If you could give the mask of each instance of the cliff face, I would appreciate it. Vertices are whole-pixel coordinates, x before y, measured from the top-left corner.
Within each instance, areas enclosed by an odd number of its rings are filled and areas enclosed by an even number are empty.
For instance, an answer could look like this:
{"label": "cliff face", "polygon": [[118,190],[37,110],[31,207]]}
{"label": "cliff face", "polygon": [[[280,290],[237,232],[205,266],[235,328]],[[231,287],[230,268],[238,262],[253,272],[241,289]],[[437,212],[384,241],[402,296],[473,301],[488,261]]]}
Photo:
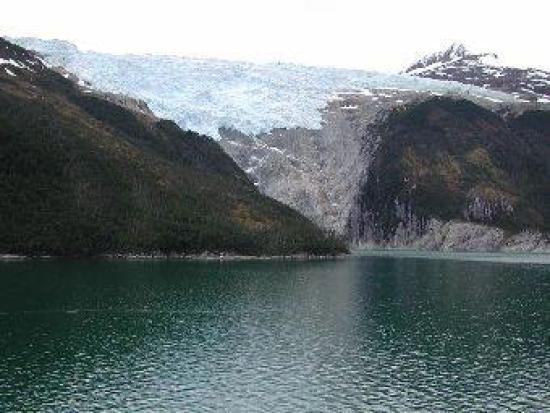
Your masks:
{"label": "cliff face", "polygon": [[310,130],[301,128],[291,129],[275,129],[269,133],[250,137],[236,131],[224,129],[220,130],[221,139],[220,143],[226,151],[248,174],[262,193],[279,200],[299,211],[303,211],[314,223],[343,235],[347,212],[351,207],[356,185],[360,178],[366,159],[362,157],[362,137],[365,133],[363,124],[353,120],[354,114],[335,105],[330,105],[323,115],[326,126],[319,130]]}
{"label": "cliff face", "polygon": [[299,253],[327,254],[345,251],[343,244],[327,236],[308,220],[290,208],[260,194],[245,174],[215,141],[205,136],[183,131],[173,122],[155,118],[142,102],[117,96],[92,93],[61,73],[51,70],[33,53],[0,39],[0,235],[0,253],[39,255],[89,255],[105,253],[199,253],[203,251],[277,255]]}
{"label": "cliff face", "polygon": [[[377,127],[380,142],[358,194],[348,220],[347,233],[354,242],[399,246],[412,246],[439,249],[498,249],[517,244],[519,239],[510,237],[523,231],[524,242],[530,233],[536,238],[550,229],[550,112],[531,112],[505,119],[468,101],[443,98],[436,98],[395,110]],[[545,249],[538,243],[537,249]]]}
{"label": "cliff face", "polygon": [[260,191],[296,209],[321,226],[340,235],[346,235],[348,218],[364,175],[368,169],[379,140],[378,133],[375,127],[383,113],[404,103],[434,96],[428,93],[390,89],[371,89],[363,91],[338,94],[331,99],[322,113],[322,125],[320,129],[293,128],[289,129],[277,129],[265,134],[249,136],[234,130],[220,129],[222,147],[247,173]]}

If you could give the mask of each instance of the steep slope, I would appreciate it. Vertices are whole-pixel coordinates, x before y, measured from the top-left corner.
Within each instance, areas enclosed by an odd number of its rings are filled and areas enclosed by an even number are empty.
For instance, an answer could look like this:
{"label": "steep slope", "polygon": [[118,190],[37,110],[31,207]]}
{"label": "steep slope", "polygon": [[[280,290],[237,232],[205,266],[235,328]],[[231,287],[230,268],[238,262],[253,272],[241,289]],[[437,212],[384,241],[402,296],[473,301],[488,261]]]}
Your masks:
{"label": "steep slope", "polygon": [[531,68],[525,69],[504,66],[500,64],[497,55],[489,53],[473,53],[469,51],[462,45],[455,44],[446,50],[426,57],[410,66],[405,72],[418,77],[459,82],[463,84],[479,86],[491,90],[496,90],[512,94],[520,99],[544,103],[550,103],[550,72]]}
{"label": "steep slope", "polygon": [[[348,223],[348,232],[355,241],[395,245],[413,244],[440,223],[455,221],[467,222],[499,229],[500,240],[485,240],[486,244],[477,246],[486,249],[498,248],[507,235],[516,234],[524,230],[550,232],[550,112],[535,111],[505,119],[468,101],[445,98],[432,99],[392,111],[377,128],[380,143],[364,181]],[[463,233],[454,236],[471,237],[475,226],[466,226]]]}
{"label": "steep slope", "polygon": [[287,207],[259,194],[247,177],[213,140],[195,133],[182,131],[171,121],[157,120],[138,103],[122,99],[127,105],[138,109],[133,112],[106,97],[84,92],[69,79],[49,69],[33,54],[0,38],[0,234],[0,253],[74,255],[122,252],[139,252],[190,253],[207,251],[221,251],[248,254],[333,253],[345,250],[342,244],[326,236],[306,219]]}

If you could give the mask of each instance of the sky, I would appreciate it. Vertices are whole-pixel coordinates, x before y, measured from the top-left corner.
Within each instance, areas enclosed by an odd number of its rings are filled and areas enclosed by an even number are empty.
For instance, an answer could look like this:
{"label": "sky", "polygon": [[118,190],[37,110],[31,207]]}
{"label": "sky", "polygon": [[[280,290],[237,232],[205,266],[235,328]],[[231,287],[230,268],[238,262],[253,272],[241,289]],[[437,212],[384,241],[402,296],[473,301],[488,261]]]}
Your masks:
{"label": "sky", "polygon": [[196,57],[207,57],[258,62],[288,62],[300,64],[398,72],[422,56],[445,48],[454,42],[462,43],[472,50],[498,53],[504,64],[521,67],[535,67],[550,70],[548,19],[550,8],[550,0],[464,0],[451,2],[442,0],[155,0],[28,0],[24,1],[4,1],[0,15],[0,36],[30,36],[48,39],[55,38],[71,41],[82,49],[113,53],[166,54]]}

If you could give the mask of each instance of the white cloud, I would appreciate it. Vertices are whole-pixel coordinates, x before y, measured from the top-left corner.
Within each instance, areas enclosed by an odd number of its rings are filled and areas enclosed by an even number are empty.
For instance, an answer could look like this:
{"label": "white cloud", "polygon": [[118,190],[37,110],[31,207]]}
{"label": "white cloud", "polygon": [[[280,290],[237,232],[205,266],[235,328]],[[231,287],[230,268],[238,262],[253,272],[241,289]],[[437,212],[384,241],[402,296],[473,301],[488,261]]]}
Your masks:
{"label": "white cloud", "polygon": [[524,0],[520,3],[501,0],[466,0],[451,3],[439,0],[382,0],[378,1],[356,0],[192,0],[183,1],[163,0],[148,1],[110,0],[81,1],[69,0],[28,0],[3,4],[0,16],[0,33],[7,35],[67,39],[83,48],[116,53],[150,53],[204,56],[256,61],[284,61],[307,64],[398,71],[420,56],[440,49],[455,41],[463,42],[474,50],[497,52],[505,63],[521,66],[533,66],[550,69],[550,56],[547,52],[547,17],[550,13],[550,3],[546,0]]}

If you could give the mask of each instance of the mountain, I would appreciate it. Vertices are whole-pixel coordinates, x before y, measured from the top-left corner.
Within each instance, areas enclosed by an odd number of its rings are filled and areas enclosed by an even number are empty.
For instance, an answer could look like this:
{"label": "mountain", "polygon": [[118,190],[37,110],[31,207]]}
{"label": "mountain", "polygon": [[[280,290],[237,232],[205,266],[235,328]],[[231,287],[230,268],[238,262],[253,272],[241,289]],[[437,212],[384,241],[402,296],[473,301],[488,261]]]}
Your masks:
{"label": "mountain", "polygon": [[380,141],[363,181],[348,222],[349,234],[357,241],[386,245],[457,249],[486,249],[511,248],[531,234],[534,248],[548,249],[547,238],[541,234],[550,232],[550,111],[532,111],[504,118],[467,100],[444,98],[433,98],[390,112],[376,128]]}
{"label": "mountain", "polygon": [[446,50],[426,57],[415,63],[405,70],[405,73],[419,77],[442,80],[459,82],[463,84],[479,86],[489,90],[501,91],[513,95],[522,100],[546,103],[550,103],[550,72],[531,68],[525,69],[504,66],[499,63],[497,54],[487,53],[473,53],[467,50],[465,46],[458,44],[453,44]]}
{"label": "mountain", "polygon": [[215,141],[205,136],[182,130],[172,121],[158,119],[140,100],[91,91],[75,83],[69,73],[53,71],[34,53],[0,38],[0,234],[0,253],[39,255],[91,255],[109,253],[201,253],[205,251],[256,255],[263,254],[275,255],[302,253],[326,254],[345,251],[343,244],[327,235],[295,211],[259,193],[246,175]]}
{"label": "mountain", "polygon": [[[343,237],[353,244],[373,244],[385,246],[413,246],[418,248],[488,250],[503,249],[549,251],[546,210],[539,200],[546,199],[544,185],[531,184],[522,170],[525,166],[538,165],[529,177],[537,182],[547,178],[546,164],[531,153],[546,153],[547,138],[537,125],[550,108],[544,98],[526,99],[524,95],[448,80],[435,80],[409,74],[398,75],[287,65],[267,65],[161,56],[116,56],[82,51],[66,43],[33,39],[17,39],[37,51],[49,64],[75,74],[83,86],[110,92],[121,90],[150,104],[155,114],[163,113],[183,125],[192,125],[199,130],[214,130],[221,146],[245,172],[260,192],[294,208],[323,228]],[[400,141],[401,146],[390,144],[400,136],[393,132],[392,125],[400,130],[398,113],[413,114],[427,102],[432,106],[426,128],[409,135],[414,153],[423,153],[422,135],[429,134],[435,151],[444,152],[466,172],[457,192],[441,192],[441,196],[461,200],[458,208],[445,215],[437,214],[448,207],[443,199],[434,199],[432,204],[411,209],[422,225],[414,227],[377,193],[371,191],[386,167],[404,157],[400,151],[407,141]],[[498,164],[498,171],[506,176],[506,185],[480,179],[473,188],[470,181],[475,174],[462,153],[451,151],[454,138],[460,140],[463,136],[478,136],[463,144],[475,150],[478,140],[488,140],[487,156],[494,162],[517,157],[521,162]],[[502,210],[490,218],[465,213],[473,196],[478,193],[482,206],[488,198],[484,188],[507,194],[506,201],[513,200],[514,216],[505,217]],[[468,53],[463,47],[456,47],[422,62],[414,70],[429,67],[440,61],[455,62]],[[431,119],[447,112],[455,124],[448,130]],[[401,180],[388,181],[387,194],[400,193]],[[480,119],[462,123],[461,107]],[[440,176],[426,182],[437,194]],[[427,156],[424,161],[435,167],[438,161]],[[491,135],[484,128],[496,128],[500,133]],[[403,171],[390,176],[409,178]],[[508,155],[492,152],[494,146]]]}

